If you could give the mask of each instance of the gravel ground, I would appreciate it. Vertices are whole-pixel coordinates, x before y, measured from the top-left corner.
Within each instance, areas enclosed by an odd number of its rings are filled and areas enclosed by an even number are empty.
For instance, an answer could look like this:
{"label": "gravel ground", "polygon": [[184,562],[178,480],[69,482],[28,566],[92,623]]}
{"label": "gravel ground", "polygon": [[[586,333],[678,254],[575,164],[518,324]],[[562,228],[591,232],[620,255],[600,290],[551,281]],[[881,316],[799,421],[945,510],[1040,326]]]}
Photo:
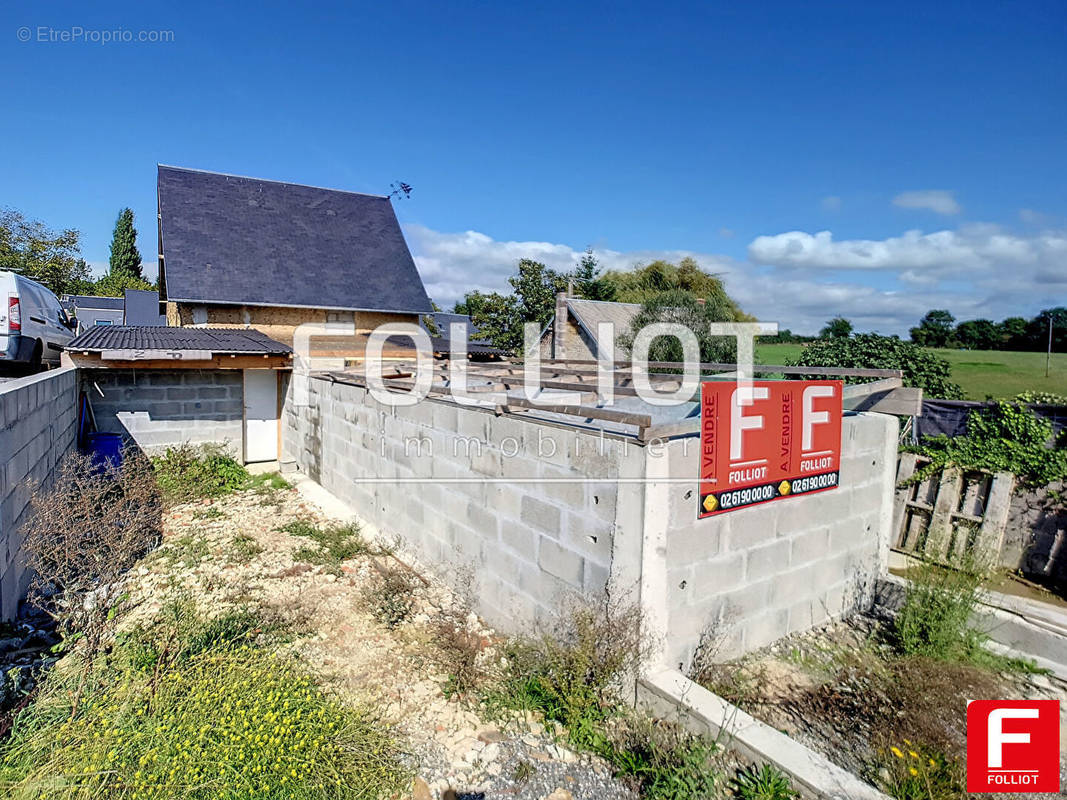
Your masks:
{"label": "gravel ground", "polygon": [[[131,585],[138,604],[122,624],[126,626],[159,610],[168,591],[183,587],[210,614],[253,605],[294,622],[301,634],[287,646],[341,696],[375,708],[409,745],[412,764],[419,774],[411,800],[455,800],[505,797],[521,800],[605,800],[637,797],[602,760],[570,752],[534,717],[490,721],[468,704],[447,699],[441,688],[446,679],[431,656],[436,621],[443,612],[463,620],[486,646],[482,658],[490,662],[498,657],[491,643],[498,638],[473,615],[464,615],[462,600],[403,555],[403,563],[424,576],[416,581],[415,604],[409,620],[390,630],[368,614],[367,594],[374,591],[381,567],[398,567],[390,557],[361,556],[342,563],[339,570],[295,561],[294,552],[310,542],[277,529],[295,518],[327,523],[324,513],[294,489],[241,493],[214,501],[181,506],[167,513],[163,546],[134,571]],[[234,545],[238,537],[250,537],[241,548]]]}

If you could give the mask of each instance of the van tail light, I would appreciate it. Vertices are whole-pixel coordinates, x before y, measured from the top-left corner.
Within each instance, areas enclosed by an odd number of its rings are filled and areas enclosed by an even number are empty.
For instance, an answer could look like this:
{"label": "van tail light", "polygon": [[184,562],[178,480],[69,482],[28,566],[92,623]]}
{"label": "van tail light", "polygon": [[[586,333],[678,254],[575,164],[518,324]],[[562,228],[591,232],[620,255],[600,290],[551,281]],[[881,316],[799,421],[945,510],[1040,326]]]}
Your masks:
{"label": "van tail light", "polygon": [[9,320],[8,325],[9,331],[14,332],[21,332],[21,315],[19,299],[17,296],[8,296],[8,316]]}

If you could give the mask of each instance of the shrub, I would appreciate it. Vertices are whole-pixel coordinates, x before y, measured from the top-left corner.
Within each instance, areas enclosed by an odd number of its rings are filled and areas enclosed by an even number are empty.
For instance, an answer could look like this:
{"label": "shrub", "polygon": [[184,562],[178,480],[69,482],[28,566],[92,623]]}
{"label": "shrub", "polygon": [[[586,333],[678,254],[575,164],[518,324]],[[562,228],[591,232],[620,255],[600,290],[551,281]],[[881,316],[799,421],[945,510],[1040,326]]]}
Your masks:
{"label": "shrub", "polygon": [[765,764],[758,768],[754,767],[738,772],[733,782],[734,795],[742,800],[792,800],[799,797],[799,793],[794,789],[788,776],[772,764]]}
{"label": "shrub", "polygon": [[[963,399],[962,388],[950,381],[951,368],[948,361],[915,344],[890,337],[867,333],[850,337],[819,340],[808,345],[797,359],[792,362],[795,366],[895,369],[903,371],[903,385],[923,389],[925,396],[944,399]],[[860,383],[865,379],[849,379]]]}
{"label": "shrub", "polygon": [[150,464],[133,452],[125,453],[121,469],[97,469],[88,455],[70,452],[57,467],[51,487],[38,486],[32,491],[22,550],[25,564],[34,574],[29,597],[56,619],[59,632],[65,637],[80,636],[80,651],[90,665],[106,639],[125,595],[122,579],[126,571],[160,539],[162,512],[160,496]]}
{"label": "shrub", "polygon": [[508,706],[540,711],[545,717],[567,726],[569,740],[578,747],[594,747],[602,737],[600,729],[614,706],[621,683],[629,675],[636,675],[647,651],[641,635],[640,614],[635,608],[623,607],[605,601],[595,604],[576,603],[562,613],[554,629],[538,637],[512,640],[506,649],[508,667],[501,698]]}
{"label": "shrub", "polygon": [[175,504],[206,497],[217,497],[241,489],[248,483],[250,476],[244,466],[232,457],[223,446],[215,444],[205,444],[199,445],[183,444],[166,450],[164,454],[153,459],[158,481],[168,504]]}
{"label": "shrub", "polygon": [[83,701],[71,708],[67,682],[55,672],[44,695],[20,716],[0,756],[0,781],[12,798],[180,798],[189,800],[263,798],[384,798],[398,796],[411,778],[401,763],[397,743],[366,711],[348,709],[326,695],[292,662],[244,645],[233,648],[201,652],[175,663],[150,686],[147,673],[134,670],[112,677],[98,676]]}

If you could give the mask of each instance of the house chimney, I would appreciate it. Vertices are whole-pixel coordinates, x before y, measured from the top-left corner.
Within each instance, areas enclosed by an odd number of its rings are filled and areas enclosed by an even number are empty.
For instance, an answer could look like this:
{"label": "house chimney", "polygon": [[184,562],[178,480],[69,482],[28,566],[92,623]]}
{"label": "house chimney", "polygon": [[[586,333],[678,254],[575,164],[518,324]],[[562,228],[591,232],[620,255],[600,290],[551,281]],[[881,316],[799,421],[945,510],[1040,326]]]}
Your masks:
{"label": "house chimney", "polygon": [[558,359],[566,358],[564,343],[568,318],[568,311],[567,302],[568,292],[557,292],[556,297],[555,316],[553,322],[553,338],[552,357]]}

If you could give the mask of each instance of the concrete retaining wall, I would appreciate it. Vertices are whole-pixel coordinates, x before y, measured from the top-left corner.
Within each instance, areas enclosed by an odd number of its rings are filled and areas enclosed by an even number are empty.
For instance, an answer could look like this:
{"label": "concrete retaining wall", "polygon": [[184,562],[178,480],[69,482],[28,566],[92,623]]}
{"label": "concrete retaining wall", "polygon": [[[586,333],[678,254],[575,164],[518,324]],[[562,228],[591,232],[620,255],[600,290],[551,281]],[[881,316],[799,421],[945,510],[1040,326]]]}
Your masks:
{"label": "concrete retaining wall", "polygon": [[624,542],[641,533],[640,488],[619,489],[618,475],[642,473],[645,449],[620,439],[530,421],[432,399],[404,409],[379,405],[363,387],[311,379],[308,407],[297,407],[287,400],[283,423],[283,459],[293,459],[299,469],[354,508],[361,517],[387,536],[399,536],[428,566],[435,567],[456,586],[469,587],[480,615],[503,630],[517,630],[554,609],[567,593],[603,593],[613,565],[637,559],[637,551]]}
{"label": "concrete retaining wall", "polygon": [[120,433],[148,452],[183,443],[217,443],[226,445],[237,457],[241,457],[243,429],[243,386],[241,370],[80,370],[81,381],[93,407],[98,431]]}
{"label": "concrete retaining wall", "polygon": [[18,562],[17,555],[21,542],[19,528],[25,517],[30,491],[27,481],[48,482],[58,461],[75,446],[77,374],[73,368],[65,368],[0,384],[0,617],[6,620],[14,618],[30,577]]}
{"label": "concrete retaining wall", "polygon": [[[697,521],[696,486],[674,485],[670,486],[666,546],[669,629],[667,661],[685,671],[703,634],[717,659],[730,658],[759,648],[787,634],[805,630],[871,601],[875,578],[885,572],[889,543],[896,462],[897,419],[882,414],[857,414],[844,417],[839,488],[825,492],[781,500]],[[698,474],[698,438],[670,441],[672,476]]]}

